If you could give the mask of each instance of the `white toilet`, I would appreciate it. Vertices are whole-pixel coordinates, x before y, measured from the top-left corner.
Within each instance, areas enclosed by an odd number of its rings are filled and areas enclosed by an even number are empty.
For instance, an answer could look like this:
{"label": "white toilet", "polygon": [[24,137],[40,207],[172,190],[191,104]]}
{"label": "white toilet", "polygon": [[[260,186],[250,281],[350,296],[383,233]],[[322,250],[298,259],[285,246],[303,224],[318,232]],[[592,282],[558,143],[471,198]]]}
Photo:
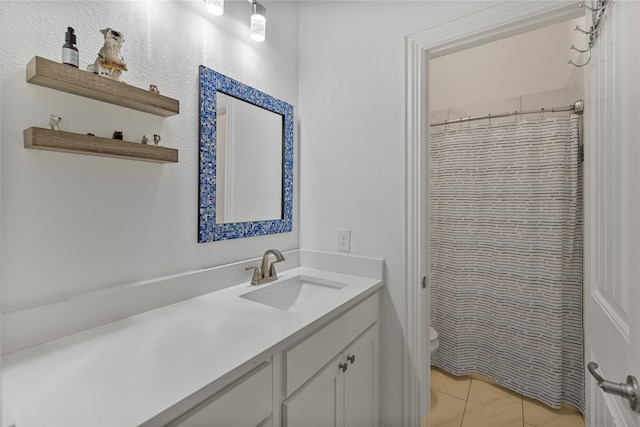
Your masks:
{"label": "white toilet", "polygon": [[432,327],[430,327],[430,351],[432,352],[436,350],[439,346],[438,334],[436,330]]}

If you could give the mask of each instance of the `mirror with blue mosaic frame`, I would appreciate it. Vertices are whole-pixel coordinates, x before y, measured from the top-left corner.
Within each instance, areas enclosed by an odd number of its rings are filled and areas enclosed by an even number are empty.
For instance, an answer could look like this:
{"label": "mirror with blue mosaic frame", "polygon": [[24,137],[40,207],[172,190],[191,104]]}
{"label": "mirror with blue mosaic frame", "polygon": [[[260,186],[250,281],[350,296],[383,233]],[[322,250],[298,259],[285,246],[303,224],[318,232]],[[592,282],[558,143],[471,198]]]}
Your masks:
{"label": "mirror with blue mosaic frame", "polygon": [[293,106],[208,68],[200,65],[200,149],[199,204],[199,243],[287,232],[292,231],[293,175]]}

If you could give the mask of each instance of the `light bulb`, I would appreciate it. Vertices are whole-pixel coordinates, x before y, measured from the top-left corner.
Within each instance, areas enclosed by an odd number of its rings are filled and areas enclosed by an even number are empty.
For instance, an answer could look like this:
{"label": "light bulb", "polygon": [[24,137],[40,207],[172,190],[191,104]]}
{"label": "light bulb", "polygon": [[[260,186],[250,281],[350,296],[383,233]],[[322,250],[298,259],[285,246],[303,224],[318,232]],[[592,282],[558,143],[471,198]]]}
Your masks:
{"label": "light bulb", "polygon": [[262,42],[265,40],[266,26],[266,19],[263,15],[255,14],[251,16],[251,39],[257,42]]}
{"label": "light bulb", "polygon": [[224,0],[206,0],[206,8],[208,12],[216,16],[218,16],[223,15],[224,11]]}
{"label": "light bulb", "polygon": [[262,42],[265,40],[266,28],[266,8],[261,4],[254,0],[253,0],[252,5],[252,11],[250,27],[250,33],[251,39],[257,42]]}

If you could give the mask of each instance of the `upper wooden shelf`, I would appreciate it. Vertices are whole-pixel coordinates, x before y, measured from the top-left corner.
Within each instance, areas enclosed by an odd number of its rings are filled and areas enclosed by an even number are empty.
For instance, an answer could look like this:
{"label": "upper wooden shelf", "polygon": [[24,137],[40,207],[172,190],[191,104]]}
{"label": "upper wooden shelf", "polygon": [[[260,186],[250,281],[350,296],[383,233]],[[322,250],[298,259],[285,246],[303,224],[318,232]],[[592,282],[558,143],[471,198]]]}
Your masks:
{"label": "upper wooden shelf", "polygon": [[165,117],[179,114],[179,101],[165,96],[109,79],[90,72],[84,71],[71,66],[52,61],[41,57],[36,56],[27,64],[26,77],[27,82],[117,105]]}

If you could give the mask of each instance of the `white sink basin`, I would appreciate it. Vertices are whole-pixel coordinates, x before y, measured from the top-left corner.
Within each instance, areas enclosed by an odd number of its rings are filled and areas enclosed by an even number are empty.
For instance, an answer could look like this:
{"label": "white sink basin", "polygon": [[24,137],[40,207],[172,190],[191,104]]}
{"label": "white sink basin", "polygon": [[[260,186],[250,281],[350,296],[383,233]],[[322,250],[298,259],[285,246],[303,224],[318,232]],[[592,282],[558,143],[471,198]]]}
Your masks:
{"label": "white sink basin", "polygon": [[314,303],[323,298],[334,294],[341,289],[348,285],[345,283],[305,276],[298,276],[265,285],[259,289],[240,295],[240,297],[285,311],[293,312],[298,311],[303,307]]}

